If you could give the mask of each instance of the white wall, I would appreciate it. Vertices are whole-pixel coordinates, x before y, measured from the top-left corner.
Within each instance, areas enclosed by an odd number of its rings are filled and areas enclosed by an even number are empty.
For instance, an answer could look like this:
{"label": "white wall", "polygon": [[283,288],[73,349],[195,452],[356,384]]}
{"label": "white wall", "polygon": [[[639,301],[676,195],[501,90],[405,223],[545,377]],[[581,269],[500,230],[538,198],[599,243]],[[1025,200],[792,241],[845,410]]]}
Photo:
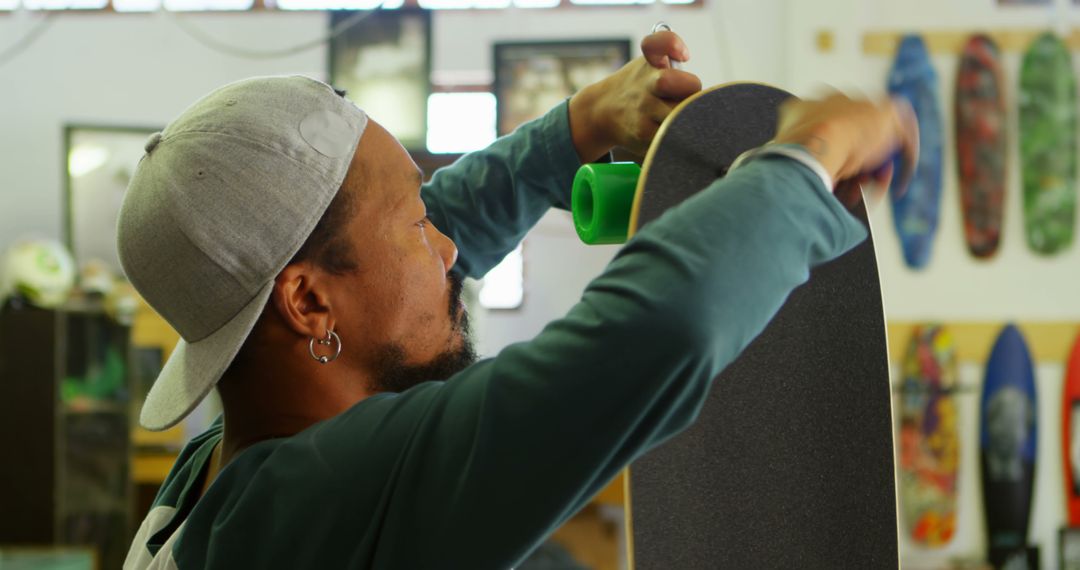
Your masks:
{"label": "white wall", "polygon": [[[322,49],[291,58],[269,61],[243,61],[218,55],[189,39],[163,15],[62,14],[27,52],[0,68],[0,246],[4,247],[21,235],[32,234],[61,239],[63,195],[63,127],[65,123],[149,126],[162,126],[202,95],[227,82],[253,75],[296,72],[322,74],[324,57]],[[193,21],[218,37],[249,47],[276,46],[284,40],[292,43],[324,33],[324,16],[320,14],[289,15],[254,14],[245,16],[228,15],[192,17]],[[6,47],[41,17],[22,14],[0,17],[0,46]]]}

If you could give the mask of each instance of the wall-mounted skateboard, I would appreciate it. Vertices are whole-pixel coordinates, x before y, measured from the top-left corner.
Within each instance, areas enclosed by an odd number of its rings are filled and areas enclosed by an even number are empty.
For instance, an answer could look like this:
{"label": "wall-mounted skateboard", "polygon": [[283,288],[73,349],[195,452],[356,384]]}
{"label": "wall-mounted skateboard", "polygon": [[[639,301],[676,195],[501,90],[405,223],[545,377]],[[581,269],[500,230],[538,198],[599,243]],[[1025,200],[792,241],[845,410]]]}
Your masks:
{"label": "wall-mounted skateboard", "polygon": [[980,452],[986,524],[988,534],[989,560],[996,568],[1027,568],[1028,553],[1027,540],[1032,500],[1037,440],[1037,407],[1035,382],[1030,353],[1021,333],[1014,325],[1007,325],[999,335],[987,362],[981,400]]}
{"label": "wall-mounted skateboard", "polygon": [[988,35],[975,35],[965,45],[956,79],[955,112],[956,156],[966,244],[972,255],[982,259],[992,257],[997,251],[1001,236],[1006,179],[1007,125],[1000,56],[997,46]]}
{"label": "wall-mounted skateboard", "polygon": [[1080,335],[1078,335],[1070,354],[1065,377],[1062,402],[1063,432],[1062,436],[1063,450],[1063,463],[1065,471],[1066,500],[1068,516],[1068,526],[1080,529]]}
{"label": "wall-mounted skateboard", "polygon": [[[895,224],[905,262],[910,268],[919,269],[928,266],[939,222],[942,187],[943,147],[943,121],[938,96],[938,80],[927,50],[921,38],[916,35],[908,35],[900,41],[888,81],[888,93],[909,101],[917,117],[920,134],[920,150],[918,163],[906,191],[896,187],[890,193]],[[902,183],[901,177],[896,177],[894,184]],[[901,172],[899,161],[894,172]]]}
{"label": "wall-mounted skateboard", "polygon": [[1028,246],[1035,252],[1048,255],[1060,252],[1071,244],[1074,233],[1077,172],[1077,108],[1076,82],[1068,48],[1060,38],[1048,33],[1036,39],[1024,56],[1020,74],[1019,105],[1019,129],[1025,228]]}
{"label": "wall-mounted skateboard", "polygon": [[902,379],[899,392],[899,489],[903,528],[914,543],[927,548],[939,548],[949,543],[955,532],[960,439],[958,433],[958,410],[955,394],[958,388],[955,346],[948,331],[939,324],[915,327],[902,363]]}

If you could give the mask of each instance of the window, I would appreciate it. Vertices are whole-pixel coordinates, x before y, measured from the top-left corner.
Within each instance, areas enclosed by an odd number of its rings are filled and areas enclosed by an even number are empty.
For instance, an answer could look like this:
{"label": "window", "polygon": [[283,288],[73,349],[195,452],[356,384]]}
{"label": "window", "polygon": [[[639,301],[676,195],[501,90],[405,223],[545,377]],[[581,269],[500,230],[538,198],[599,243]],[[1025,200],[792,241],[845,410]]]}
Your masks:
{"label": "window", "polygon": [[489,92],[459,92],[455,93],[435,93],[429,96],[427,108],[427,125],[426,146],[430,153],[464,153],[484,148],[496,140],[495,125],[495,96]]}
{"label": "window", "polygon": [[164,7],[169,10],[176,11],[203,11],[232,10],[237,11],[248,10],[253,7],[254,0],[164,0]]}
{"label": "window", "polygon": [[515,309],[521,307],[523,300],[523,248],[521,244],[504,258],[502,262],[492,269],[483,278],[479,295],[479,301],[481,306],[488,309]]}
{"label": "window", "polygon": [[112,0],[112,4],[114,9],[119,12],[155,11],[161,7],[161,0]]}
{"label": "window", "polygon": [[418,0],[419,7],[426,9],[470,9],[474,8],[485,9],[501,9],[510,7],[512,0]]}
{"label": "window", "polygon": [[109,4],[108,0],[23,0],[23,7],[34,10],[65,10],[100,9],[104,8]]}
{"label": "window", "polygon": [[266,0],[267,7],[274,7],[284,10],[337,10],[341,9],[354,10],[368,10],[377,8],[388,9],[395,9],[403,6],[405,0],[276,0]]}

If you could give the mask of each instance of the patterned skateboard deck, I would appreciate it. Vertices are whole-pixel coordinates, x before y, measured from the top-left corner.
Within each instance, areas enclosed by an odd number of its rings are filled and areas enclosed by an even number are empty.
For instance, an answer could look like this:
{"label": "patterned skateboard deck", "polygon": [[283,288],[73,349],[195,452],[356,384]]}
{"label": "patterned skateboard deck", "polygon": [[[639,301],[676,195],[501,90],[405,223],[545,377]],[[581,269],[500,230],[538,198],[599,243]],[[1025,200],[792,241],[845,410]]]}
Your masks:
{"label": "patterned skateboard deck", "polygon": [[[938,97],[938,80],[924,43],[919,36],[911,35],[902,38],[888,80],[888,90],[890,94],[904,98],[910,102],[917,116],[920,132],[920,157],[906,193],[895,187],[890,190],[894,221],[901,245],[905,262],[909,267],[917,269],[925,267],[930,261],[933,242],[937,232],[942,186],[942,158],[943,148],[942,115]],[[894,172],[901,172],[899,161]],[[898,177],[893,184],[901,183]]]}
{"label": "patterned skateboard deck", "polygon": [[976,35],[971,38],[965,46],[957,76],[955,102],[957,161],[966,243],[971,254],[978,258],[989,258],[995,254],[999,246],[1005,193],[1007,140],[1005,103],[999,51],[995,43],[986,35]]}
{"label": "patterned skateboard deck", "polygon": [[1078,335],[1071,351],[1064,383],[1062,403],[1063,433],[1063,462],[1065,473],[1066,498],[1068,515],[1068,526],[1073,527],[1080,527],[1080,335]]}
{"label": "patterned skateboard deck", "polygon": [[1037,38],[1024,56],[1020,74],[1019,110],[1019,129],[1026,239],[1030,249],[1041,254],[1056,254],[1071,244],[1074,232],[1077,168],[1077,111],[1076,85],[1068,47],[1053,34],[1047,33]]}
{"label": "patterned skateboard deck", "polygon": [[999,568],[1009,561],[1018,564],[1027,558],[1026,545],[1032,498],[1037,439],[1037,419],[1036,392],[1030,352],[1019,330],[1014,325],[1007,325],[996,340],[987,364],[981,400],[980,452],[986,522],[990,562]]}
{"label": "patterned skateboard deck", "polygon": [[956,491],[960,444],[958,434],[957,408],[954,394],[957,384],[955,348],[950,333],[939,325],[918,326],[912,335],[902,367],[902,379],[899,410],[900,428],[899,480],[902,518],[904,527],[912,541],[924,547],[935,548],[944,546],[952,539],[956,524]]}
{"label": "patterned skateboard deck", "polygon": [[[878,569],[899,567],[891,409],[886,340],[878,274],[872,241],[868,240],[848,254],[813,271],[808,282],[794,292],[768,327],[715,381],[695,425],[634,463],[627,478],[631,568],[638,569]],[[778,105],[790,95],[762,84],[735,84],[706,91],[678,107],[662,127],[647,156],[639,182],[631,232],[722,176],[738,154],[767,142],[775,134]]]}

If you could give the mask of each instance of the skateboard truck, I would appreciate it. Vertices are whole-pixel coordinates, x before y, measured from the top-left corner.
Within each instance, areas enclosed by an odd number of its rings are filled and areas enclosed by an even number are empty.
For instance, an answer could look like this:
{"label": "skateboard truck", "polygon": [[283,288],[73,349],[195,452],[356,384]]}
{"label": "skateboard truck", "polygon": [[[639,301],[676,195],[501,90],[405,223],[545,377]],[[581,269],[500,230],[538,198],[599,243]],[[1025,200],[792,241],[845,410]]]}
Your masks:
{"label": "skateboard truck", "polygon": [[621,244],[627,240],[631,213],[641,168],[632,161],[606,164],[588,164],[580,167],[573,181],[571,207],[575,229],[580,239],[588,245]]}

